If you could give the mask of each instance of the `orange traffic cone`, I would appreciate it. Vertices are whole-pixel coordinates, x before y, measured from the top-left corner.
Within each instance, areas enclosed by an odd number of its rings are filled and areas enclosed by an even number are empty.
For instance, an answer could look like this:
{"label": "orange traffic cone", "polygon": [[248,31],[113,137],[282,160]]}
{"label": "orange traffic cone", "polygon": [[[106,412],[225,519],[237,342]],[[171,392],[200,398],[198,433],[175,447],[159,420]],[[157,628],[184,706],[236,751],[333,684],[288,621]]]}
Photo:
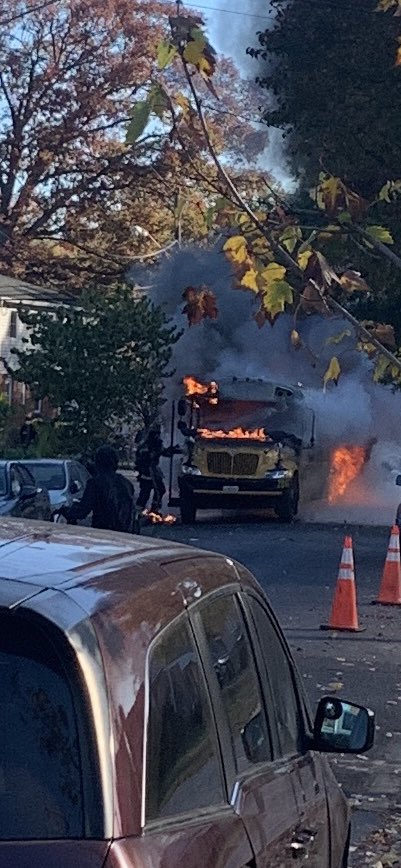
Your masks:
{"label": "orange traffic cone", "polygon": [[381,583],[378,598],[373,602],[383,605],[401,605],[401,573],[400,550],[400,532],[398,526],[392,526],[391,533]]}
{"label": "orange traffic cone", "polygon": [[342,631],[359,632],[365,628],[360,628],[358,622],[355,579],[354,574],[354,567],[352,537],[346,535],[344,543],[342,554],[329,622],[327,625],[321,625],[321,629]]}

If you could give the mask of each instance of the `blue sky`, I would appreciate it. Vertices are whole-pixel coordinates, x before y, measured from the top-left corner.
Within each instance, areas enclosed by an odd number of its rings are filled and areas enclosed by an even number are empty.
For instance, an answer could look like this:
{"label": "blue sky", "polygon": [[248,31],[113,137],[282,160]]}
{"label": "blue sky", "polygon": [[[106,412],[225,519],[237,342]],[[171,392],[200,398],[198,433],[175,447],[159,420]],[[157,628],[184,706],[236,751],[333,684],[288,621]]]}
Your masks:
{"label": "blue sky", "polygon": [[[204,17],[211,43],[217,51],[233,57],[243,74],[255,78],[258,71],[256,62],[246,54],[246,47],[257,44],[257,31],[267,29],[270,19],[269,14],[270,0],[200,0],[202,8],[197,7]],[[293,189],[293,180],[285,165],[282,154],[281,132],[270,128],[269,137],[269,143],[260,161],[260,168],[270,171],[285,188],[289,190]],[[191,6],[195,6],[196,0],[189,0]]]}

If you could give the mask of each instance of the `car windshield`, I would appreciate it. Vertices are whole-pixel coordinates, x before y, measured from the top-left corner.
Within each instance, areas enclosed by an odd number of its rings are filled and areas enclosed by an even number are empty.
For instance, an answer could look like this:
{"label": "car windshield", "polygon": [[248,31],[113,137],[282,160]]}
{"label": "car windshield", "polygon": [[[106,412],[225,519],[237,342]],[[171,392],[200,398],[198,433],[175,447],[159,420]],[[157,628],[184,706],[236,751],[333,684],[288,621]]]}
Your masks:
{"label": "car windshield", "polygon": [[34,478],[36,484],[49,490],[63,490],[66,486],[66,474],[64,465],[62,462],[58,463],[44,462],[37,462],[28,464],[29,469]]}
{"label": "car windshield", "polygon": [[0,744],[0,840],[79,838],[84,834],[81,757],[79,747],[78,729],[72,693],[63,668],[48,637],[27,623],[18,629],[6,616],[0,619],[0,664],[2,700],[0,706],[1,739]]}
{"label": "car windshield", "polygon": [[6,469],[4,465],[0,467],[0,497],[2,497],[6,495],[7,491],[7,484]]}

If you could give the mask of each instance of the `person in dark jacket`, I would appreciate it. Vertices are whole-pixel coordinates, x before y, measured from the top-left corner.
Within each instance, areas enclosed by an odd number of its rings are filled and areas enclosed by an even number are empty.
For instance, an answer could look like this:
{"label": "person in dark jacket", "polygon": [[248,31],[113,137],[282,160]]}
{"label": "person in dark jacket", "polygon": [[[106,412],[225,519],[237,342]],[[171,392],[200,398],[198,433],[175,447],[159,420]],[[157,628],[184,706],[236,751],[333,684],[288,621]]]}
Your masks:
{"label": "person in dark jacket", "polygon": [[159,464],[161,457],[168,457],[179,448],[164,448],[161,433],[161,426],[155,422],[150,428],[145,428],[139,431],[135,439],[136,451],[135,470],[137,471],[140,489],[137,501],[137,509],[145,510],[152,492],[151,512],[160,512],[163,498],[166,492],[163,474]]}
{"label": "person in dark jacket", "polygon": [[82,499],[78,502],[69,507],[62,507],[58,513],[65,517],[70,524],[86,518],[92,512],[92,527],[102,529],[126,532],[132,532],[134,524],[134,488],[130,481],[117,472],[118,464],[118,457],[116,451],[110,446],[100,446],[95,455],[95,473],[87,482]]}

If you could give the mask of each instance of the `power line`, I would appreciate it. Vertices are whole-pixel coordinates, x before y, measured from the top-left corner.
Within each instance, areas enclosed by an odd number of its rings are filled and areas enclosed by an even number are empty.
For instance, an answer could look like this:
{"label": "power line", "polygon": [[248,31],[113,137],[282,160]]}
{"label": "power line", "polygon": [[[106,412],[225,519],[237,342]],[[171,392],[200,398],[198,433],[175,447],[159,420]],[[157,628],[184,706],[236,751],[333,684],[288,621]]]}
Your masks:
{"label": "power line", "polygon": [[271,16],[260,15],[255,13],[250,13],[216,7],[207,6],[196,2],[189,2],[188,1],[181,4],[185,7],[191,7],[197,9],[201,9],[209,11],[220,12],[226,13],[231,15],[234,14],[239,15],[245,17],[265,20],[272,21]]}

